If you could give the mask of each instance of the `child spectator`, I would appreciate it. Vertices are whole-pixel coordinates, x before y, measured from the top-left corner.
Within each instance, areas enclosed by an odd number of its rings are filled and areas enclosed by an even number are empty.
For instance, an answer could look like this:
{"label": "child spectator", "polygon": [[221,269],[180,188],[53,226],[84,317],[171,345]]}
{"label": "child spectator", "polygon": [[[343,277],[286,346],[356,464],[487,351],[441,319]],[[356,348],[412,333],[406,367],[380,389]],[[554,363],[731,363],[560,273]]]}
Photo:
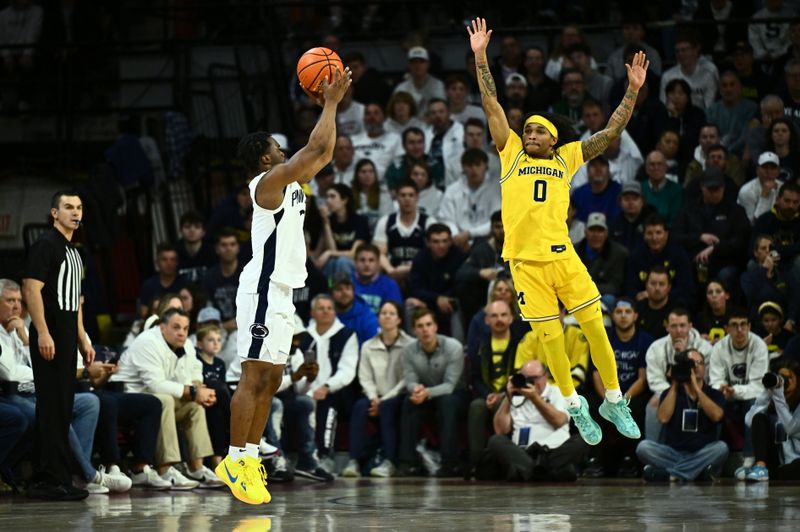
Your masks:
{"label": "child spectator", "polygon": [[230,412],[230,393],[226,385],[226,366],[223,360],[218,357],[223,345],[220,328],[211,325],[200,328],[197,333],[197,356],[202,364],[203,383],[207,387],[215,390],[217,400],[216,404],[206,410],[206,417],[214,455],[209,458],[212,468],[216,467],[227,453],[229,440]]}

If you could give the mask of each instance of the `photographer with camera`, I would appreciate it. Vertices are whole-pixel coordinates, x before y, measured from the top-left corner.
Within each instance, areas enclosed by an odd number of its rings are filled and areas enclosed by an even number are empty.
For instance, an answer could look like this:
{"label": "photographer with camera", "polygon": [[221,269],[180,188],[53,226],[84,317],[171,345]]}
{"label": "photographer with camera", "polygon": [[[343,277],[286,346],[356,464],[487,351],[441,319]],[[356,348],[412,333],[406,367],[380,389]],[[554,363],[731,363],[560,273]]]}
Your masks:
{"label": "photographer with camera", "polygon": [[762,379],[764,389],[746,415],[745,422],[751,428],[755,458],[753,468],[738,468],[735,475],[738,480],[767,481],[771,478],[778,480],[800,480],[800,402],[800,389],[797,382],[800,377],[800,363],[793,360],[782,359],[774,361],[772,371],[765,374]]}
{"label": "photographer with camera", "polygon": [[756,316],[760,305],[767,301],[775,301],[782,305],[786,311],[784,327],[789,330],[794,329],[785,323],[793,323],[797,319],[798,307],[797,298],[792,298],[792,294],[796,292],[796,286],[798,279],[792,277],[783,266],[783,258],[776,248],[774,237],[762,233],[755,238],[753,248],[753,257],[746,272],[741,276],[740,283],[747,302],[749,314],[752,318]]}
{"label": "photographer with camera", "polygon": [[636,450],[639,459],[644,465],[644,478],[648,481],[662,481],[671,480],[692,481],[702,474],[705,479],[713,479],[727,458],[729,453],[727,445],[717,438],[717,426],[724,418],[724,395],[704,383],[705,365],[703,354],[693,348],[674,354],[674,361],[667,373],[671,381],[669,388],[661,393],[657,414],[659,422],[664,426],[665,443],[646,440],[640,442]]}
{"label": "photographer with camera", "polygon": [[541,361],[534,360],[526,363],[517,374],[512,375],[506,385],[505,393],[494,418],[494,434],[490,439],[487,447],[482,454],[476,472],[477,480],[534,481],[576,481],[576,465],[580,463],[588,447],[578,435],[570,435],[569,420],[564,399],[556,386],[551,386],[547,381],[547,373]]}
{"label": "photographer with camera", "polygon": [[661,394],[670,387],[667,371],[670,365],[674,363],[675,354],[690,349],[697,350],[704,356],[704,361],[708,361],[712,350],[711,344],[703,338],[698,331],[694,329],[687,310],[683,308],[675,308],[667,315],[667,335],[654,341],[648,349],[646,356],[646,368],[648,385],[653,395],[647,406],[645,424],[646,430],[645,438],[657,442],[663,426],[658,423],[657,414]]}
{"label": "photographer with camera", "polygon": [[761,379],[768,368],[769,358],[767,344],[750,330],[750,322],[744,309],[732,307],[727,311],[726,326],[727,335],[715,344],[710,358],[709,371],[709,382],[712,387],[722,392],[725,398],[726,420],[724,434],[724,439],[734,451],[744,450],[746,466],[752,464],[752,442],[749,431],[745,426],[744,417],[756,398],[763,390]]}

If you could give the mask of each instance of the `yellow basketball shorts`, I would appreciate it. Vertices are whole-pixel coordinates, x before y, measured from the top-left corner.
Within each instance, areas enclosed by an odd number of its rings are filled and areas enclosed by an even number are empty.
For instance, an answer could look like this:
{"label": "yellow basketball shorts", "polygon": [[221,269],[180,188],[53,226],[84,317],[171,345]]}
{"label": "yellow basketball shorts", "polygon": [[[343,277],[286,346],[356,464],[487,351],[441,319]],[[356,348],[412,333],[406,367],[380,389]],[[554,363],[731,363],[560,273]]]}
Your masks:
{"label": "yellow basketball shorts", "polygon": [[548,321],[559,317],[558,299],[562,302],[569,313],[580,310],[598,301],[601,297],[598,289],[584,265],[570,245],[567,257],[561,260],[543,261],[526,261],[510,260],[511,272],[517,294],[518,303],[523,319],[530,322]]}

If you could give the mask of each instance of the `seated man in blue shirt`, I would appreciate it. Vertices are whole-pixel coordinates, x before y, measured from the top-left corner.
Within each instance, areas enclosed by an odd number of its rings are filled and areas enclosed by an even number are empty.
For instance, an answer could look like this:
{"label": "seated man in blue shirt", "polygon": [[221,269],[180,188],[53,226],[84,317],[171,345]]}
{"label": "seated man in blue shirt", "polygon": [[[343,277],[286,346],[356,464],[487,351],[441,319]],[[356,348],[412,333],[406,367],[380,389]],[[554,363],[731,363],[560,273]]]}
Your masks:
{"label": "seated man in blue shirt", "polygon": [[724,418],[724,395],[704,382],[705,370],[704,356],[698,351],[691,349],[675,355],[675,362],[668,371],[671,382],[670,388],[662,392],[658,409],[658,419],[663,424],[666,437],[664,444],[649,440],[642,440],[635,450],[639,459],[644,465],[644,478],[648,481],[661,481],[672,480],[691,481],[701,476],[705,479],[713,480],[728,457],[729,451],[727,445],[718,439],[718,425]]}
{"label": "seated man in blue shirt", "polygon": [[380,271],[380,252],[378,247],[372,244],[362,244],[355,250],[355,274],[353,284],[356,296],[360,296],[368,305],[373,314],[377,315],[382,304],[388,301],[394,301],[403,304],[403,298],[399,286],[395,280]]}

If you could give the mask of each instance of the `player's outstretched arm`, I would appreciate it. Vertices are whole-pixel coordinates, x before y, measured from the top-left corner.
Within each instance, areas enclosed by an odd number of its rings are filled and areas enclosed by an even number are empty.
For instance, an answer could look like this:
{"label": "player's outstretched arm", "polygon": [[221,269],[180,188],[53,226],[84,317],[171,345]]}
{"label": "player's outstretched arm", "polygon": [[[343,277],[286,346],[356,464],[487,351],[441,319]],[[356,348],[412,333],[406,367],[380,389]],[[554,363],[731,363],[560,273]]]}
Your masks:
{"label": "player's outstretched arm", "polygon": [[639,90],[646,79],[646,73],[649,63],[642,51],[636,53],[630,65],[626,64],[628,76],[628,88],[620,104],[612,115],[605,129],[599,131],[586,140],[582,142],[583,159],[587,161],[603,153],[611,141],[620,136],[631,118]]}
{"label": "player's outstretched arm", "polygon": [[509,127],[505,113],[497,98],[497,89],[489,68],[486,52],[491,36],[492,30],[487,31],[485,19],[478,18],[473,20],[467,30],[470,36],[470,43],[475,56],[477,76],[483,107],[486,115],[491,136],[498,150],[502,150],[505,146],[509,133]]}
{"label": "player's outstretched arm", "polygon": [[278,193],[282,194],[283,188],[292,182],[297,181],[303,183],[310,181],[332,158],[336,137],[336,126],[335,117],[337,107],[351,83],[351,71],[346,67],[343,73],[336,72],[333,82],[329,83],[327,77],[321,82],[322,91],[319,97],[310,96],[323,108],[320,118],[311,133],[307,145],[297,152],[285,163],[273,167],[265,177],[259,183],[256,193],[259,205],[267,205],[274,202],[266,201],[262,202],[260,198]]}

